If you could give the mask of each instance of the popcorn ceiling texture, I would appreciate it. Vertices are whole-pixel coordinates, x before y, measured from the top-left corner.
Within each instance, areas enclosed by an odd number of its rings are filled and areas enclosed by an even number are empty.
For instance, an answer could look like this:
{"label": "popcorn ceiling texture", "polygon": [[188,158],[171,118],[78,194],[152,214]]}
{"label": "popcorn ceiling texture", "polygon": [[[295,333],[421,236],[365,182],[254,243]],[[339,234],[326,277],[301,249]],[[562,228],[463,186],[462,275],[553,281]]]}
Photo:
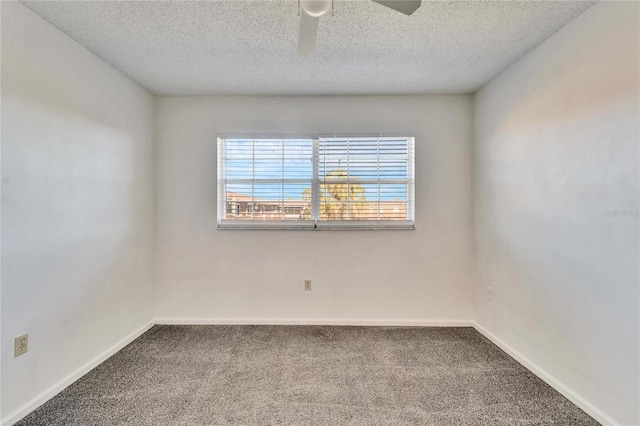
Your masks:
{"label": "popcorn ceiling texture", "polygon": [[422,8],[408,17],[371,1],[335,0],[335,15],[321,18],[318,32],[317,51],[309,57],[299,56],[296,51],[299,21],[296,1],[221,1],[199,2],[109,1],[22,1],[25,5],[156,95],[283,95],[472,93],[593,4],[591,1],[465,2],[423,1]]}
{"label": "popcorn ceiling texture", "polygon": [[501,425],[598,425],[595,421],[471,328],[334,327],[328,326],[156,326],[21,421],[18,426],[55,425],[151,425],[411,425],[458,426]]}

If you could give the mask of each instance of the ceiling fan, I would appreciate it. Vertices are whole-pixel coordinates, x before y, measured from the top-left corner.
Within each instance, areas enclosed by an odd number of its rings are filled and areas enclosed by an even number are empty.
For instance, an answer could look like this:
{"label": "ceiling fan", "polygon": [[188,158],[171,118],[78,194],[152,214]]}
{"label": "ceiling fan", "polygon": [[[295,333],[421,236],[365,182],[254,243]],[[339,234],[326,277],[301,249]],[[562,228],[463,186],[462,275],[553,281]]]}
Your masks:
{"label": "ceiling fan", "polygon": [[[299,0],[299,4],[301,9],[301,20],[298,44],[298,53],[305,56],[311,54],[315,49],[319,18],[324,15],[332,8],[333,0]],[[413,14],[421,5],[421,0],[373,0],[374,2],[382,5],[407,15]]]}

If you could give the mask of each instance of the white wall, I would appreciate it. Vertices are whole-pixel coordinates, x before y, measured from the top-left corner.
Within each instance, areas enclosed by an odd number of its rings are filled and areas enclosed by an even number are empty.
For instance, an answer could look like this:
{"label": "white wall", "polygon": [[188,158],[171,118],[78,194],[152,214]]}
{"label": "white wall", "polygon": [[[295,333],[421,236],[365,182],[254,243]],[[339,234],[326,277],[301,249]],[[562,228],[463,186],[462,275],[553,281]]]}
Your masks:
{"label": "white wall", "polygon": [[[287,319],[329,322],[347,322],[376,320],[380,323],[403,320],[466,321],[472,319],[471,248],[471,98],[467,96],[418,96],[414,97],[232,97],[160,98],[157,107],[158,160],[157,165],[157,267],[158,317],[176,320],[195,319],[240,321],[248,319],[270,322]],[[373,133],[410,132],[416,135],[416,231],[216,231],[216,135],[234,132],[271,133]],[[313,291],[303,292],[304,278],[313,279]]]}
{"label": "white wall", "polygon": [[[481,90],[474,99],[475,121],[474,165],[474,221],[477,259],[476,314],[478,323],[614,420],[625,425],[638,424],[639,378],[639,218],[638,147],[639,135],[639,48],[638,3],[597,3]],[[607,216],[607,210],[626,211],[622,217]],[[493,301],[486,300],[486,289],[494,287]]]}
{"label": "white wall", "polygon": [[[5,421],[23,405],[152,319],[153,227],[153,174],[154,100],[151,95],[19,3],[2,2],[2,315],[2,408]],[[29,332],[30,352],[18,358],[13,358],[13,337]]]}

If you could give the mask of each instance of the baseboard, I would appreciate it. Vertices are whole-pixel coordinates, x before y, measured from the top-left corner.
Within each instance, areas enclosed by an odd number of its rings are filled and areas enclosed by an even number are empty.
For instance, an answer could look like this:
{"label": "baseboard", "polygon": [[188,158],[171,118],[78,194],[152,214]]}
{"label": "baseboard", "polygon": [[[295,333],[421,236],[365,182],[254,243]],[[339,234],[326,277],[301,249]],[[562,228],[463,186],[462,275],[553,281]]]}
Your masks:
{"label": "baseboard", "polygon": [[615,421],[589,402],[554,377],[539,366],[479,324],[475,323],[474,328],[510,356],[569,400],[597,421],[604,425],[619,425],[620,423]]}
{"label": "baseboard", "polygon": [[155,323],[159,325],[324,325],[347,326],[418,326],[423,327],[427,326],[432,327],[474,327],[474,321],[456,320],[431,320],[409,319],[336,319],[314,318],[310,319],[306,318],[157,318]]}
{"label": "baseboard", "polygon": [[151,328],[156,322],[150,321],[127,336],[58,382],[1,420],[2,426],[11,426],[49,400],[111,356],[123,348]]}

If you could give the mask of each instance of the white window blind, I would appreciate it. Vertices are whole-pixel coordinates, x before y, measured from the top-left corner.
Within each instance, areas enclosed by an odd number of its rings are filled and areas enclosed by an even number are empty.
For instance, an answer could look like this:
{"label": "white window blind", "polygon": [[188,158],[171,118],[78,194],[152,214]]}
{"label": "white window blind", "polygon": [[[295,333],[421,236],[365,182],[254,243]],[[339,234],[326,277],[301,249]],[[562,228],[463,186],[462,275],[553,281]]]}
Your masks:
{"label": "white window blind", "polygon": [[412,229],[414,225],[414,141],[412,137],[349,137],[284,138],[280,139],[218,138],[218,227],[222,229],[287,228],[330,229],[378,229],[395,228]]}

